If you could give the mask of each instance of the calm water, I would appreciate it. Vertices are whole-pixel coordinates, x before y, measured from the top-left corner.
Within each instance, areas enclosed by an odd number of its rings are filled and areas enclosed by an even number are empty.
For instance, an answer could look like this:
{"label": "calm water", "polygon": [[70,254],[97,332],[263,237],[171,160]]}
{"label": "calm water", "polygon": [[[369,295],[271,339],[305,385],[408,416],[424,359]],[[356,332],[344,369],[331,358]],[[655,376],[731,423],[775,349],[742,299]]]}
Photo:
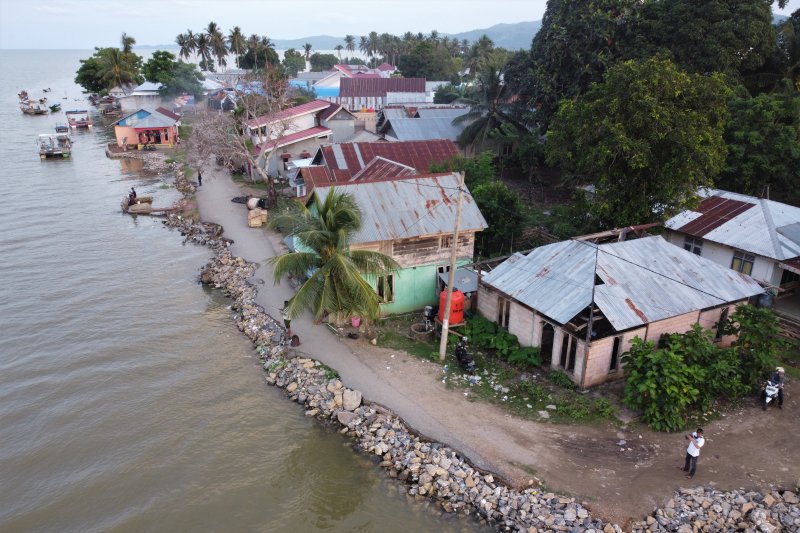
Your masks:
{"label": "calm water", "polygon": [[347,441],[308,418],[279,391],[266,385],[250,344],[233,327],[227,300],[195,283],[197,271],[210,255],[204,248],[181,244],[181,235],[164,229],[158,219],[135,219],[119,214],[119,201],[131,185],[165,203],[177,196],[156,177],[148,177],[104,156],[103,147],[114,134],[97,116],[94,131],[76,133],[72,161],[40,161],[34,141],[36,134],[49,132],[65,115],[30,117],[19,112],[16,94],[23,89],[38,97],[50,86],[49,100],[61,102],[64,110],[88,107],[72,80],[80,58],[89,57],[90,51],[0,51],[0,317],[0,531],[95,531],[476,531],[473,523],[443,518],[423,505],[410,503],[369,459],[352,452]]}

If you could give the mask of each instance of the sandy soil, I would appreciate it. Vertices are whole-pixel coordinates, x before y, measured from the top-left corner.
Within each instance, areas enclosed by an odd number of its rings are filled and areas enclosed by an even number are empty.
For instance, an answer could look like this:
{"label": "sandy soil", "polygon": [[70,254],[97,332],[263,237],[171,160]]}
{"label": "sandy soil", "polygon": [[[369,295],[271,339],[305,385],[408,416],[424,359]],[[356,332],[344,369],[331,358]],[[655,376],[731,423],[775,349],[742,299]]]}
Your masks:
{"label": "sandy soil", "polygon": [[[361,340],[340,339],[324,325],[314,325],[309,315],[293,320],[292,329],[302,339],[301,351],[336,369],[347,386],[360,390],[368,401],[379,403],[397,413],[409,426],[430,439],[446,443],[469,458],[474,465],[497,474],[519,488],[539,479],[549,490],[562,491],[583,499],[596,516],[622,524],[632,518],[641,518],[666,502],[678,487],[710,484],[720,489],[793,487],[800,482],[800,418],[796,396],[800,390],[794,383],[787,383],[787,398],[783,411],[775,408],[763,413],[754,402],[705,427],[706,441],[695,478],[689,482],[678,469],[682,465],[686,446],[683,434],[665,435],[630,424],[627,429],[608,426],[559,425],[517,418],[492,405],[474,401],[467,390],[448,390],[441,381],[441,367],[397,351],[374,346]],[[258,303],[277,315],[283,301],[293,294],[287,282],[275,286],[266,259],[284,251],[280,235],[261,229],[248,228],[245,207],[229,200],[243,194],[222,169],[213,166],[204,170],[204,184],[198,191],[198,204],[203,220],[224,225],[225,236],[233,240],[232,253],[261,264],[252,281],[259,285]],[[616,444],[622,439],[627,441],[623,448]]]}

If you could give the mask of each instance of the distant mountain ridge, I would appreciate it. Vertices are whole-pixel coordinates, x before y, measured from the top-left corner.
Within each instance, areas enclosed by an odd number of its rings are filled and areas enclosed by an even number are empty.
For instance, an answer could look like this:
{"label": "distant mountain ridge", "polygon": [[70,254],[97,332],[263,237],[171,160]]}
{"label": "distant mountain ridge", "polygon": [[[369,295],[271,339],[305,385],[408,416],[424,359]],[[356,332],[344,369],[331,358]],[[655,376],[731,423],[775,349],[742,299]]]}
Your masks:
{"label": "distant mountain ridge", "polygon": [[[524,49],[529,49],[534,36],[541,26],[541,21],[531,21],[508,24],[503,23],[492,26],[488,28],[471,30],[454,34],[440,33],[441,36],[446,36],[460,40],[467,39],[472,43],[485,34],[498,46],[511,50]],[[276,49],[283,50],[293,48],[300,51],[305,43],[311,43],[314,50],[332,50],[338,45],[344,45],[344,37],[336,37],[328,35],[318,35],[294,39],[272,39]],[[346,54],[346,50],[341,53]]]}

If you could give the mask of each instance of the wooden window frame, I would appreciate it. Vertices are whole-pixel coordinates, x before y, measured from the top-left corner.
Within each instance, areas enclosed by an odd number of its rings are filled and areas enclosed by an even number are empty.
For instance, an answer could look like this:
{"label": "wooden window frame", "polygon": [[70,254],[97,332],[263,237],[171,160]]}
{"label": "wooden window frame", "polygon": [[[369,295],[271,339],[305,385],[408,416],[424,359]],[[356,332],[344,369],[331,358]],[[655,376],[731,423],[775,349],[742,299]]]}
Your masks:
{"label": "wooden window frame", "polygon": [[740,273],[751,275],[754,267],[755,255],[739,250],[735,250],[733,256],[730,268]]}
{"label": "wooden window frame", "polygon": [[690,236],[686,236],[684,242],[684,249],[699,256],[702,256],[703,240],[695,237]]}

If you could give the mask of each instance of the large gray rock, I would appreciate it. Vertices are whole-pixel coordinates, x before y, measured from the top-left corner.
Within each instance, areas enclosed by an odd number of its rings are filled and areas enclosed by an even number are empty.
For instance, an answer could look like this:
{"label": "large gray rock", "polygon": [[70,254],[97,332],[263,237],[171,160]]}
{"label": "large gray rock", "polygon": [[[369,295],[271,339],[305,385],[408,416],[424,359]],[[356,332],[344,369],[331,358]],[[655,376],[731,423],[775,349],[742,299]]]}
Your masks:
{"label": "large gray rock", "polygon": [[360,391],[355,390],[345,389],[342,398],[342,408],[347,411],[353,411],[359,407],[361,403],[362,399],[362,395]]}

